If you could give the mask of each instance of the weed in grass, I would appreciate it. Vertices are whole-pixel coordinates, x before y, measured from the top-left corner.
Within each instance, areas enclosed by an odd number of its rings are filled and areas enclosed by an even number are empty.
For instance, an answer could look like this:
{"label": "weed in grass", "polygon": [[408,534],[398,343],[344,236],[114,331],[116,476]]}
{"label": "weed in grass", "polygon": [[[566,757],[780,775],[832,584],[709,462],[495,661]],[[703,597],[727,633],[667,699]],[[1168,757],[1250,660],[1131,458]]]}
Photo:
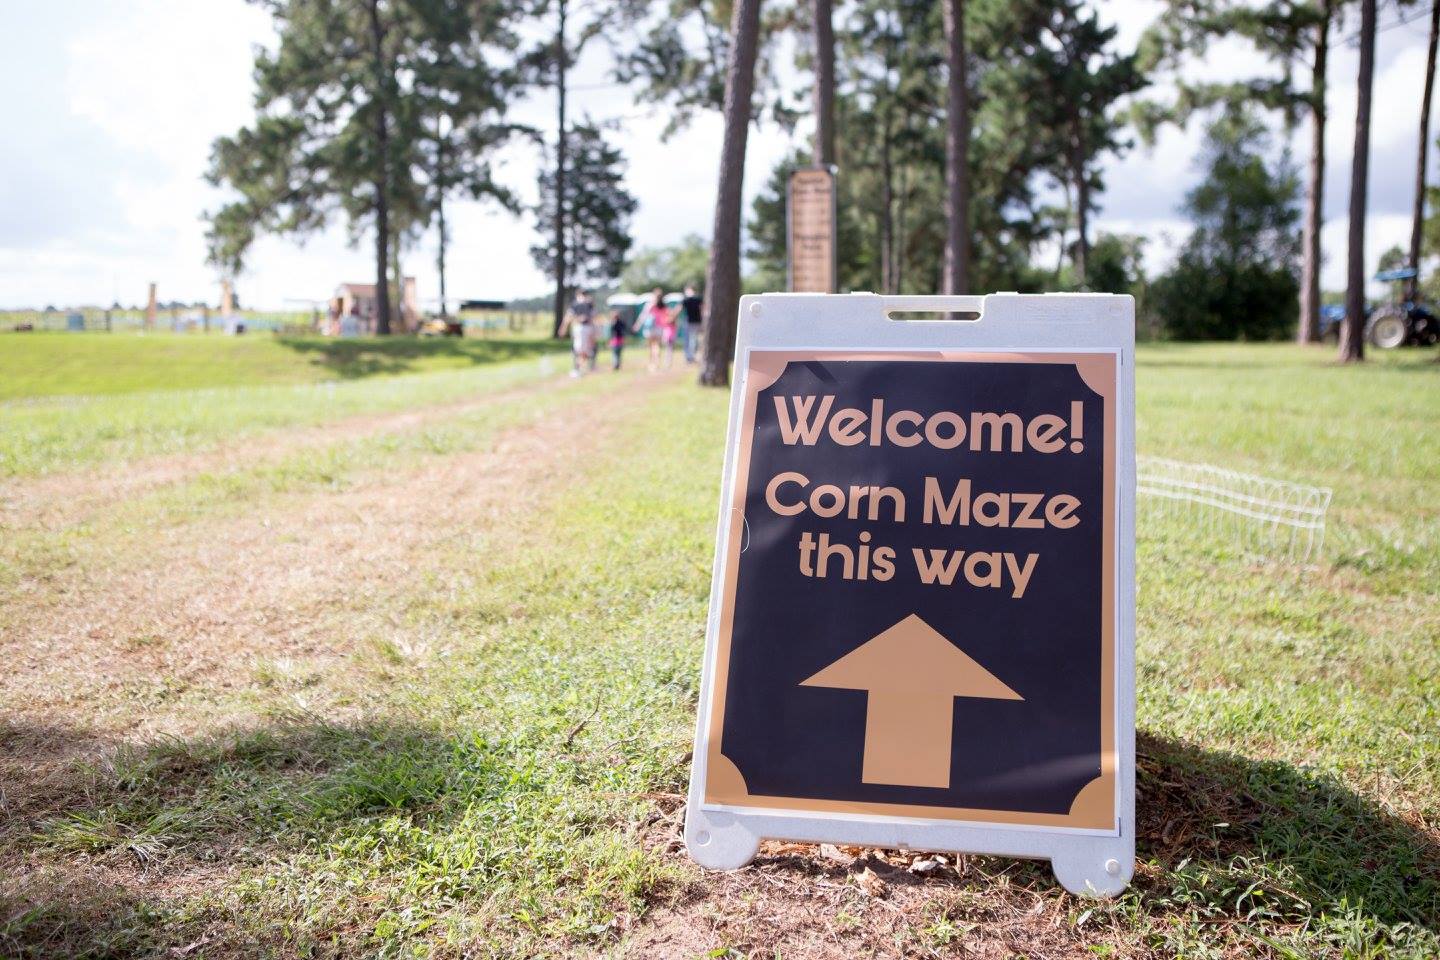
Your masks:
{"label": "weed in grass", "polygon": [[286,657],[277,658],[260,658],[255,661],[251,672],[253,682],[263,687],[282,689],[297,689],[315,684],[319,679],[315,674],[293,659]]}
{"label": "weed in grass", "polygon": [[54,869],[25,877],[22,885],[13,877],[0,878],[0,955],[12,960],[49,960],[60,956],[70,960],[118,960],[122,958],[159,956],[184,919],[182,915],[120,884],[112,884],[78,872],[73,875]]}

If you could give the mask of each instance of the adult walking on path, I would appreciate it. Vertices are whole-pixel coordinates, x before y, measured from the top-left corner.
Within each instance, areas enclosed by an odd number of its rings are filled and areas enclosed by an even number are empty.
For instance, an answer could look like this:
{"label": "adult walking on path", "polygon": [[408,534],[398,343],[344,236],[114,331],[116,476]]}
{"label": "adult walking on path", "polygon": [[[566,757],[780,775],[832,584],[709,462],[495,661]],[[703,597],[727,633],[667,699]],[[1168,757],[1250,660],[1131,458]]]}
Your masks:
{"label": "adult walking on path", "polygon": [[686,285],[681,306],[684,323],[684,359],[687,364],[692,364],[697,361],[700,343],[703,301],[693,285]]}
{"label": "adult walking on path", "polygon": [[563,337],[568,330],[572,338],[572,377],[579,377],[587,368],[591,372],[595,371],[598,339],[594,315],[595,307],[594,300],[587,291],[581,290],[577,294],[562,322],[560,333]]}

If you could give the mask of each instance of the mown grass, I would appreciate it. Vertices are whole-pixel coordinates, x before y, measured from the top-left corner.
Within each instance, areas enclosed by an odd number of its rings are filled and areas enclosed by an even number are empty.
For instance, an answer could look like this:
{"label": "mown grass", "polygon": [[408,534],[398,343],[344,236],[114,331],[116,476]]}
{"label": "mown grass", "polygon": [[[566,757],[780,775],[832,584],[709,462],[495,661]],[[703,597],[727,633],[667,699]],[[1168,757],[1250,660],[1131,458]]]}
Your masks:
{"label": "mown grass", "polygon": [[[0,596],[28,581],[42,581],[56,571],[70,569],[101,571],[125,567],[127,557],[141,555],[166,533],[204,537],[204,526],[258,512],[284,514],[287,507],[314,496],[339,496],[377,478],[423,468],[449,457],[487,448],[503,430],[530,423],[565,406],[586,403],[612,385],[598,377],[545,383],[546,369],[528,364],[498,368],[467,378],[468,396],[489,401],[453,410],[431,422],[379,429],[375,432],[303,446],[273,458],[223,463],[187,471],[183,476],[116,501],[67,523],[0,525]],[[275,529],[277,538],[304,538],[304,529]],[[12,612],[0,604],[0,630],[13,621]],[[527,386],[511,395],[499,393],[503,387]],[[122,701],[130,692],[120,688],[114,695]],[[139,637],[141,645],[159,638]],[[214,698],[213,692],[199,691],[199,696]]]}
{"label": "mown grass", "polygon": [[314,383],[387,375],[461,369],[553,351],[557,342],[539,337],[479,339],[376,337],[342,339],[300,336],[147,333],[43,333],[0,335],[0,401],[43,396],[82,396],[264,385]]}
{"label": "mown grass", "polygon": [[[448,576],[420,581],[385,614],[433,639],[429,653],[414,657],[382,638],[356,650],[347,682],[364,692],[364,717],[338,722],[277,697],[265,725],[242,732],[131,748],[86,771],[59,811],[0,837],[31,869],[23,889],[0,887],[0,953],[21,956],[137,956],[197,944],[212,955],[559,956],[614,949],[657,902],[704,894],[697,872],[646,838],[674,833],[672,794],[683,792],[697,692],[725,398],[685,383],[650,395],[542,510],[452,545]],[[1440,462],[1440,370],[1407,357],[1355,370],[1288,347],[1160,347],[1142,350],[1138,394],[1141,451],[1335,486],[1330,547],[1321,565],[1300,569],[1254,561],[1176,515],[1142,510],[1139,549],[1140,870],[1131,891],[1110,904],[1080,903],[1059,892],[1043,866],[990,865],[1063,915],[1076,947],[1099,955],[1425,958],[1440,955],[1440,507],[1433,498]],[[1001,927],[997,888],[973,872],[929,886],[931,908],[905,920],[904,952],[946,954]],[[84,865],[200,877],[177,889],[106,883]],[[362,450],[347,470],[394,453]]]}
{"label": "mown grass", "polygon": [[[271,429],[324,423],[352,416],[418,409],[537,381],[560,372],[564,363],[547,343],[517,351],[521,357],[533,352],[537,359],[499,362],[506,354],[496,353],[493,362],[479,362],[464,369],[357,380],[143,392],[114,395],[63,395],[0,403],[0,477],[23,478],[79,468],[102,461],[129,460],[147,456],[192,452]],[[78,392],[85,382],[69,380],[64,385]]]}

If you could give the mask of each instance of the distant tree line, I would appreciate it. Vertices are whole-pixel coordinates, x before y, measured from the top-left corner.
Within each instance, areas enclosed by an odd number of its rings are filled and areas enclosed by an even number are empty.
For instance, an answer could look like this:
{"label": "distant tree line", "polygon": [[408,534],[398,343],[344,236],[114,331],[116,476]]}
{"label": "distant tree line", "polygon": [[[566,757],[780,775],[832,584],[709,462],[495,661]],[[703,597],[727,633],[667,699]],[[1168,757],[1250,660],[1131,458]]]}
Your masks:
{"label": "distant tree line", "polygon": [[[383,331],[401,250],[428,230],[437,230],[443,301],[448,199],[479,199],[518,212],[519,202],[494,176],[494,153],[510,141],[531,141],[541,149],[534,261],[553,276],[556,324],[576,284],[683,285],[703,278],[709,318],[703,383],[725,383],[741,287],[781,288],[785,269],[785,184],[793,168],[815,164],[837,166],[839,287],[893,293],[1088,290],[1134,293],[1170,337],[1316,338],[1329,51],[1335,31],[1354,27],[1361,52],[1354,142],[1343,358],[1363,356],[1365,189],[1377,0],[1171,0],[1134,49],[1123,49],[1091,0],[629,0],[583,5],[564,0],[256,0],[275,17],[280,46],[256,57],[256,123],[215,142],[210,179],[231,188],[234,198],[210,216],[210,256],[220,270],[233,274],[260,233],[306,234],[343,219],[353,239],[372,237]],[[569,112],[569,71],[588,44],[609,43],[613,80],[641,102],[663,107],[673,130],[710,111],[723,118],[713,230],[672,250],[630,253],[629,222],[637,204],[624,185],[624,159],[601,124]],[[1166,126],[1205,123],[1200,182],[1184,199],[1194,229],[1165,274],[1146,279],[1141,238],[1096,231],[1107,159],[1125,154]],[[807,116],[814,136],[773,171],[747,215],[741,199],[749,131],[758,124],[788,135]],[[1431,4],[1431,57],[1421,100],[1415,224],[1408,262],[1440,243],[1440,226],[1424,221],[1424,168],[1438,16]],[[1184,80],[1218,38],[1249,45],[1254,73],[1217,82]],[[555,93],[556,127],[544,133],[509,120],[507,105],[537,88]],[[799,96],[783,82],[777,58],[791,48],[810,87]],[[1289,156],[1290,134],[1304,121],[1313,141],[1303,178]]]}

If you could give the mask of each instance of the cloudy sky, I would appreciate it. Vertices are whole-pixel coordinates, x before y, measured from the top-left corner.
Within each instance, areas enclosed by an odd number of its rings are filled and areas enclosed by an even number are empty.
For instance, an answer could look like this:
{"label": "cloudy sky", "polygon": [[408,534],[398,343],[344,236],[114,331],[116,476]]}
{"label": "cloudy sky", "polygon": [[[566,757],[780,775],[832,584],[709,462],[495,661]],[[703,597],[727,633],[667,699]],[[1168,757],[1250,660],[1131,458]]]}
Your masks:
{"label": "cloudy sky", "polygon": [[[217,299],[217,278],[205,265],[202,214],[224,198],[202,181],[211,142],[252,119],[250,66],[254,47],[275,42],[265,13],[239,0],[67,0],[59,3],[12,2],[0,5],[0,35],[8,39],[0,66],[5,144],[0,151],[0,307],[143,301],[147,281],[158,281],[161,300]],[[638,246],[662,245],[710,228],[720,137],[718,117],[699,117],[692,127],[662,144],[663,115],[636,104],[626,90],[604,85],[604,53],[596,49],[577,69],[576,115],[623,119],[629,186],[641,201],[633,232]],[[1408,237],[1419,100],[1425,57],[1425,17],[1406,24],[1391,5],[1382,3],[1372,136],[1368,261]],[[1150,268],[1162,267],[1188,229],[1176,209],[1194,178],[1199,129],[1166,132],[1156,146],[1110,160],[1098,228],[1151,236]],[[541,294],[547,284],[528,259],[535,223],[465,204],[453,212],[451,293],[481,299]],[[370,278],[370,253],[349,247],[339,226],[302,244],[271,238],[259,242],[240,287],[247,303],[278,309],[291,300],[325,297],[339,281]],[[1343,287],[1343,256],[1357,51],[1345,41],[1356,27],[1342,26],[1331,59],[1325,286]],[[753,131],[745,179],[749,196],[791,144],[782,132]],[[1102,15],[1120,26],[1122,44],[1131,44],[1158,11],[1150,0],[1101,0]],[[1261,69],[1238,47],[1221,44],[1190,71],[1209,76],[1249,77]],[[506,152],[503,178],[532,197],[536,155],[518,148]],[[436,295],[433,241],[406,255],[405,270],[418,276],[423,297]],[[549,97],[515,104],[515,116],[538,125],[553,122]],[[1308,133],[1302,129],[1293,145],[1297,159],[1308,155]]]}

